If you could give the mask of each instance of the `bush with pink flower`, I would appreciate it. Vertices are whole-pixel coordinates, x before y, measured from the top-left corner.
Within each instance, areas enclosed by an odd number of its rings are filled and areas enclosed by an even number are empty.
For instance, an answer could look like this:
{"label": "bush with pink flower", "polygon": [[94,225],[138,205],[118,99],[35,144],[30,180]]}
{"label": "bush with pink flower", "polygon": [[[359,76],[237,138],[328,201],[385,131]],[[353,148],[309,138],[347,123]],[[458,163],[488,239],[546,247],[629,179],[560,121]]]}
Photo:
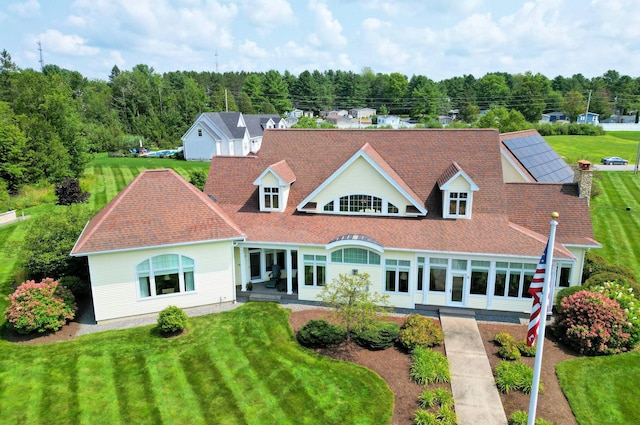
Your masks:
{"label": "bush with pink flower", "polygon": [[629,320],[626,313],[619,303],[609,298],[605,294],[588,291],[580,291],[565,298],[561,303],[562,311],[558,316],[554,325],[554,329],[559,339],[580,353],[588,355],[607,355],[627,351],[633,347],[632,336],[629,332]]}
{"label": "bush with pink flower", "polygon": [[50,331],[56,332],[69,320],[74,319],[77,308],[73,294],[66,288],[51,278],[46,278],[38,283],[32,280],[22,283],[14,292],[8,296],[9,304],[5,311],[5,317],[10,328],[21,334],[36,332],[42,333]]}

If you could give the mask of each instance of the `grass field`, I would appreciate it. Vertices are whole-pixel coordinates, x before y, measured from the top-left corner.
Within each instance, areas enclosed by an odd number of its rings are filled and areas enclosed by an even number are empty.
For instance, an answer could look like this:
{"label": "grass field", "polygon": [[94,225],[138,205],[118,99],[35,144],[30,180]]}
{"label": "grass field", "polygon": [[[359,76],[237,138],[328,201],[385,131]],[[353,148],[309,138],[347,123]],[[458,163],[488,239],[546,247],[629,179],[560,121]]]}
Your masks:
{"label": "grass field", "polygon": [[393,395],[384,381],[375,373],[351,363],[339,362],[304,349],[295,340],[288,322],[289,311],[271,303],[249,303],[232,311],[191,318],[187,333],[177,338],[161,338],[152,326],[88,335],[72,341],[46,345],[24,346],[0,341],[0,421],[5,424],[126,424],[183,424],[187,425],[210,424],[316,424],[320,425],[365,424],[378,425],[390,422],[393,409]]}
{"label": "grass field", "polygon": [[560,383],[577,420],[580,425],[606,425],[637,424],[640,417],[640,405],[637,401],[640,397],[640,388],[637,384],[640,380],[640,352],[635,352],[611,356],[573,359],[560,363],[556,368]]}
{"label": "grass field", "polygon": [[555,151],[569,163],[574,163],[581,159],[585,159],[595,164],[600,164],[600,160],[604,157],[613,156],[619,156],[628,160],[630,164],[635,164],[638,151],[638,146],[640,142],[640,132],[609,132],[603,136],[549,136],[545,138]]}

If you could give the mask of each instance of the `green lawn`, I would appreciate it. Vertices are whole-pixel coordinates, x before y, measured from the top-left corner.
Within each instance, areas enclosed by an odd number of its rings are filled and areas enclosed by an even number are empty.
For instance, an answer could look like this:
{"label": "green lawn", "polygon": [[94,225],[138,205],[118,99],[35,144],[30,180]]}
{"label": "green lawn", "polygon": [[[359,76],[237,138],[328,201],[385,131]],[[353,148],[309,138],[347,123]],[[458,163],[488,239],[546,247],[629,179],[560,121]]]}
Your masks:
{"label": "green lawn", "polygon": [[640,416],[640,405],[637,401],[640,397],[640,351],[612,356],[584,358],[570,360],[560,363],[556,369],[562,388],[580,425],[609,425],[638,424]]}
{"label": "green lawn", "polygon": [[374,372],[351,363],[336,361],[303,348],[295,341],[288,321],[289,311],[271,303],[250,303],[232,311],[191,318],[187,334],[174,338],[161,338],[151,326],[88,335],[69,342],[29,346],[0,342],[0,422],[7,424],[183,424],[188,425],[203,424],[382,424],[390,422],[393,410],[393,395],[385,382]]}
{"label": "green lawn", "polygon": [[640,174],[636,175],[632,172],[597,172],[597,183],[601,193],[592,200],[591,216],[596,239],[604,246],[596,252],[614,263],[624,264],[633,269],[640,279],[640,198]]}
{"label": "green lawn", "polygon": [[638,150],[638,145],[640,141],[640,132],[609,132],[603,136],[548,136],[544,139],[553,147],[555,151],[569,163],[573,163],[581,159],[585,159],[595,164],[600,164],[600,160],[604,157],[613,156],[619,156],[628,160],[630,164],[635,162]]}

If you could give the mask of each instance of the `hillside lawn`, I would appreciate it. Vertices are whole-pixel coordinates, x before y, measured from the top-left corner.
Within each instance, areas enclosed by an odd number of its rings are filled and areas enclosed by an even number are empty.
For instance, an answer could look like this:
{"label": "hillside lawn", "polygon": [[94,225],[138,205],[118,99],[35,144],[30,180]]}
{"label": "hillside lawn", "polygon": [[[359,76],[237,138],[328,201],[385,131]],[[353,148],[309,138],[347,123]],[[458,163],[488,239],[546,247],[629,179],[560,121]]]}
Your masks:
{"label": "hillside lawn", "polygon": [[[294,400],[286,405],[274,405],[273,409],[284,416],[275,423],[292,423],[286,409],[309,413],[299,423],[332,423],[310,408],[323,401],[314,399],[306,408],[297,409],[299,393],[309,390],[312,398],[326,392],[304,387],[289,375],[300,373],[304,376],[308,359],[292,369],[291,357],[309,355],[292,340],[284,317],[275,320],[285,321],[275,327],[280,339],[272,340],[271,329],[260,324],[271,319],[249,320],[243,306],[239,311],[191,319],[190,333],[175,339],[161,339],[148,327],[87,336],[71,342],[40,346],[17,346],[0,340],[0,416],[10,418],[9,423],[73,423],[145,423],[144,418],[149,416],[149,423],[208,423],[219,408],[225,411],[237,409],[244,415],[241,419],[215,423],[258,423],[259,405],[271,412],[271,404],[279,400]],[[630,172],[595,172],[600,194],[592,200],[592,218],[596,239],[605,246],[597,252],[612,261],[630,266],[640,275],[640,247],[634,236],[640,234],[640,207],[636,199],[640,177]],[[91,193],[88,205],[97,212],[143,169],[169,167],[188,179],[191,171],[197,169],[207,170],[209,164],[165,159],[111,158],[99,154],[91,163],[82,182],[83,188]],[[599,137],[577,136],[557,136],[546,139],[564,158],[586,158],[598,164],[601,157],[613,155],[634,158],[640,133],[624,134],[609,134]],[[19,222],[0,228],[0,294],[5,295],[20,276],[16,276],[20,243],[26,223]],[[618,379],[614,373],[603,373],[596,382],[614,393]],[[607,411],[610,402],[604,398],[595,396],[587,399],[590,411]],[[47,203],[24,209],[26,216],[50,213],[53,207]],[[217,345],[231,340],[240,348],[228,357],[216,350]],[[623,369],[632,381],[640,380],[640,363],[636,361]],[[572,406],[581,395],[569,390],[576,385],[569,379],[563,387]],[[283,387],[269,388],[273,372],[275,377],[286,376]],[[373,411],[379,402],[389,397],[383,392],[371,398]],[[610,363],[616,367],[619,356],[597,358],[604,364]],[[258,341],[241,341],[238,335],[257,333]],[[230,378],[225,373],[240,374],[250,385],[235,376],[233,386],[228,385]],[[262,368],[265,357],[275,367],[274,372]],[[190,360],[202,358],[213,359],[205,365]],[[338,374],[330,365],[321,375]],[[218,390],[233,397],[217,400]],[[620,395],[631,394],[626,386],[621,385]],[[333,398],[347,405],[345,411],[349,413],[351,402]],[[390,416],[392,408],[382,401],[382,406]],[[588,152],[593,156],[574,154],[578,145],[580,152]],[[232,361],[233,369],[219,367]],[[236,364],[252,366],[237,371]],[[269,397],[272,391],[279,395],[278,400]],[[206,388],[206,396],[197,389],[201,386]],[[287,337],[283,337],[280,325],[286,329]],[[276,359],[269,354],[273,349],[278,355]],[[257,375],[254,368],[259,368],[263,374]],[[45,418],[48,409],[55,413]],[[313,379],[332,378],[319,375]],[[252,391],[254,386],[265,390]],[[574,367],[579,371],[583,364]],[[231,407],[225,403],[237,403]]]}
{"label": "hillside lawn", "polygon": [[288,320],[290,311],[274,303],[248,303],[231,311],[190,318],[187,332],[177,337],[163,338],[155,325],[83,336],[71,341],[40,345],[17,345],[0,340],[0,416],[3,424],[110,424],[182,424],[186,425],[211,424],[363,424],[378,425],[390,422],[393,411],[393,395],[385,381],[372,371],[352,363],[336,361],[300,346],[295,339]]}

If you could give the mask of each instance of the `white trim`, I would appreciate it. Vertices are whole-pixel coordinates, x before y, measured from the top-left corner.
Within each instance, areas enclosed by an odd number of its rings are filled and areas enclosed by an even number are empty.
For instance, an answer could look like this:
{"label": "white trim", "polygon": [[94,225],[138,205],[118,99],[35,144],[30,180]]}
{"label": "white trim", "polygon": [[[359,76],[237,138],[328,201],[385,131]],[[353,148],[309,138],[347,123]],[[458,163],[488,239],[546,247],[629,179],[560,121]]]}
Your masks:
{"label": "white trim", "polygon": [[[408,202],[419,210],[422,215],[427,215],[427,211],[425,207],[411,196],[411,195],[383,170],[379,167],[377,163],[370,158],[361,148],[356,153],[341,166],[330,176],[304,199],[296,206],[297,211],[304,212],[309,212],[303,209],[303,207],[314,198],[357,160],[357,159],[362,158],[377,171],[390,184],[405,197]],[[318,211],[321,213],[324,211]],[[387,215],[385,213],[381,215]]]}
{"label": "white trim", "polygon": [[172,247],[188,246],[192,245],[212,243],[219,242],[234,241],[243,242],[246,240],[246,237],[239,237],[235,238],[216,239],[200,241],[184,242],[172,244],[159,245],[139,247],[130,248],[114,250],[103,251],[99,251],[84,253],[74,254],[70,254],[70,256],[79,257],[94,255],[110,254],[115,253],[136,251],[143,250],[154,249],[158,249]]}
{"label": "white trim", "polygon": [[335,250],[337,248],[342,248],[351,246],[360,248],[361,247],[366,247],[366,248],[377,252],[381,254],[385,252],[384,248],[379,245],[370,242],[350,239],[346,240],[340,240],[331,242],[323,247],[329,251]]}
{"label": "white trim", "polygon": [[473,181],[464,170],[461,169],[449,179],[442,185],[439,188],[444,191],[445,190],[449,190],[448,188],[452,181],[453,181],[458,178],[457,177],[461,176],[469,183],[470,187],[468,191],[478,191],[480,190],[478,186]]}

